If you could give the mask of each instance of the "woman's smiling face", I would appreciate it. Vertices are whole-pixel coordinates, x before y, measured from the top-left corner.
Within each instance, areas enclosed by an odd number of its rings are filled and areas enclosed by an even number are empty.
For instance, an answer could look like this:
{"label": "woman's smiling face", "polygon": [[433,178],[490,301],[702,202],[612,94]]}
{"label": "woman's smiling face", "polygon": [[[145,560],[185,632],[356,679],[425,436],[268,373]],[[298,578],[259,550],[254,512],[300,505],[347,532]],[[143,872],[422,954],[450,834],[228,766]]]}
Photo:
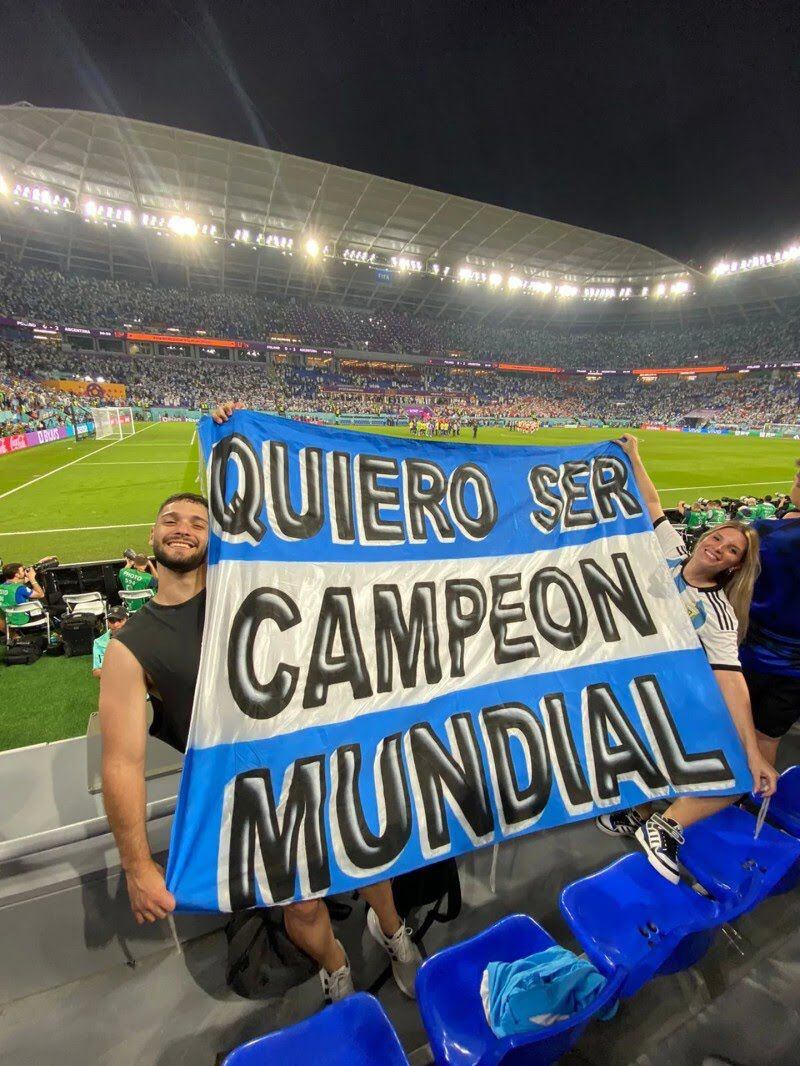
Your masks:
{"label": "woman's smiling face", "polygon": [[731,569],[738,569],[747,554],[747,540],[740,530],[728,527],[714,530],[700,540],[691,557],[709,574],[718,574]]}

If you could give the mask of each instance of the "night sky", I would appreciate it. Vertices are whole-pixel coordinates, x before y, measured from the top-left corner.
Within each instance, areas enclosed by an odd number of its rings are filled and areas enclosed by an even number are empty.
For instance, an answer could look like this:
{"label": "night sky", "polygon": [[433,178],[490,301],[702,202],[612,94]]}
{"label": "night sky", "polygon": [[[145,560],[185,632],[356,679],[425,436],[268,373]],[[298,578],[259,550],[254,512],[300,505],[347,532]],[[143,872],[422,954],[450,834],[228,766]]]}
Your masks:
{"label": "night sky", "polygon": [[800,8],[796,2],[604,3],[540,0],[495,2],[388,0],[309,0],[208,3],[174,0],[39,3],[0,0],[0,101],[107,111],[267,146],[631,238],[702,266],[725,254],[764,251],[800,237]]}

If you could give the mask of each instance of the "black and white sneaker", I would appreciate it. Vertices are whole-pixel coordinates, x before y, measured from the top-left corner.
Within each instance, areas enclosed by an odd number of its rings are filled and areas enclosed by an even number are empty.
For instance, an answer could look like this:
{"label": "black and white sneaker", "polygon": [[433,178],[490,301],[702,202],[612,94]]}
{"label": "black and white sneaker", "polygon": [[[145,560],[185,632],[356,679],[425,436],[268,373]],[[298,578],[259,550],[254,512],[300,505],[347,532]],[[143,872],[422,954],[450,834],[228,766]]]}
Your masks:
{"label": "black and white sneaker", "polygon": [[678,862],[678,849],[685,841],[679,823],[656,812],[636,831],[635,838],[644,850],[651,865],[666,879],[675,884],[680,883],[680,870]]}
{"label": "black and white sneaker", "polygon": [[607,835],[621,837],[633,837],[638,829],[644,825],[645,821],[634,808],[624,811],[619,811],[598,816],[595,820],[596,827]]}

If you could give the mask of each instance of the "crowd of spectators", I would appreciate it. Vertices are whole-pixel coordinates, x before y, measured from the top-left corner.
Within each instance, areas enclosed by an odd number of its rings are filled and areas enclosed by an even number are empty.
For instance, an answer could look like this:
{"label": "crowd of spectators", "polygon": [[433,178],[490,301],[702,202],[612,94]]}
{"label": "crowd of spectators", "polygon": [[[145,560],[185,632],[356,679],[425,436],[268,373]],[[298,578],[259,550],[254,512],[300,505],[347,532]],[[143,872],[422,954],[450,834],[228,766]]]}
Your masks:
{"label": "crowd of spectators", "polygon": [[763,519],[782,519],[786,517],[800,517],[800,511],[793,503],[789,494],[780,493],[775,495],[769,494],[760,497],[742,496],[738,498],[724,497],[717,499],[698,498],[695,502],[679,501],[675,509],[678,517],[683,524],[685,536],[689,539],[716,525],[732,520],[748,522]]}
{"label": "crowd of spectators", "polygon": [[705,326],[675,327],[655,330],[565,331],[555,325],[536,328],[494,324],[485,320],[436,318],[392,312],[335,307],[291,299],[273,300],[252,292],[170,289],[43,270],[30,270],[0,260],[0,314],[51,323],[95,327],[176,328],[186,333],[203,329],[210,336],[261,341],[275,335],[288,335],[305,343],[349,349],[445,356],[456,350],[470,357],[594,369],[728,363],[776,362],[795,358],[800,345],[800,312]]}
{"label": "crowd of spectators", "polygon": [[605,376],[593,381],[581,376],[435,369],[432,373],[413,365],[365,373],[330,363],[314,367],[246,361],[222,362],[214,360],[72,353],[56,348],[0,343],[0,416],[11,414],[13,423],[55,425],[69,413],[72,397],[42,385],[47,379],[72,377],[123,383],[127,389],[126,405],[148,408],[157,407],[203,409],[228,396],[255,408],[293,414],[332,413],[345,419],[350,415],[382,415],[404,420],[407,408],[424,405],[446,418],[455,417],[498,423],[519,419],[600,422],[611,425],[672,424],[688,416],[702,422],[755,427],[768,423],[800,423],[800,381],[793,371],[751,373],[726,379],[710,376],[658,378],[648,385],[637,376]]}
{"label": "crowd of spectators", "polygon": [[41,430],[63,425],[68,421],[73,398],[69,394],[47,387],[33,375],[33,368],[29,366],[27,358],[23,357],[22,361],[24,368],[20,374],[11,368],[17,364],[14,358],[15,347],[0,341],[0,436],[10,435],[33,430]]}

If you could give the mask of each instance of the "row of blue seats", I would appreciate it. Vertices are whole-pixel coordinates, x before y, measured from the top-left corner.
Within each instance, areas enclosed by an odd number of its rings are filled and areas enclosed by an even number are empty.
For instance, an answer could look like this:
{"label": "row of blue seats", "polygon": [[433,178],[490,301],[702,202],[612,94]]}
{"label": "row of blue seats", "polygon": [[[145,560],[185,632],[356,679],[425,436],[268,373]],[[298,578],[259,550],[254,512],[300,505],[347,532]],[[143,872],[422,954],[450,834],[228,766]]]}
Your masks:
{"label": "row of blue seats", "polygon": [[[608,978],[600,995],[583,1011],[543,1030],[497,1039],[486,1022],[480,995],[481,975],[490,961],[512,962],[553,946],[554,940],[531,916],[513,914],[468,940],[445,949],[424,962],[417,977],[417,999],[435,1062],[441,1066],[488,1066],[513,1059],[543,1066],[557,1062],[580,1037],[590,1021],[616,999],[630,997],[651,978],[691,967],[705,954],[718,928],[754,908],[763,898],[791,890],[800,881],[800,769],[799,765],[783,773],[769,810],[769,821],[756,839],[754,815],[739,807],[728,808],[687,830],[680,858],[697,883],[673,885],[651,868],[643,854],[630,854],[602,870],[566,886],[560,898],[561,911],[592,962]],[[223,1066],[308,1066],[310,1061],[326,1066],[400,1066],[408,1062],[391,1023],[375,998],[360,992],[305,1021],[242,1046],[228,1055]]]}

